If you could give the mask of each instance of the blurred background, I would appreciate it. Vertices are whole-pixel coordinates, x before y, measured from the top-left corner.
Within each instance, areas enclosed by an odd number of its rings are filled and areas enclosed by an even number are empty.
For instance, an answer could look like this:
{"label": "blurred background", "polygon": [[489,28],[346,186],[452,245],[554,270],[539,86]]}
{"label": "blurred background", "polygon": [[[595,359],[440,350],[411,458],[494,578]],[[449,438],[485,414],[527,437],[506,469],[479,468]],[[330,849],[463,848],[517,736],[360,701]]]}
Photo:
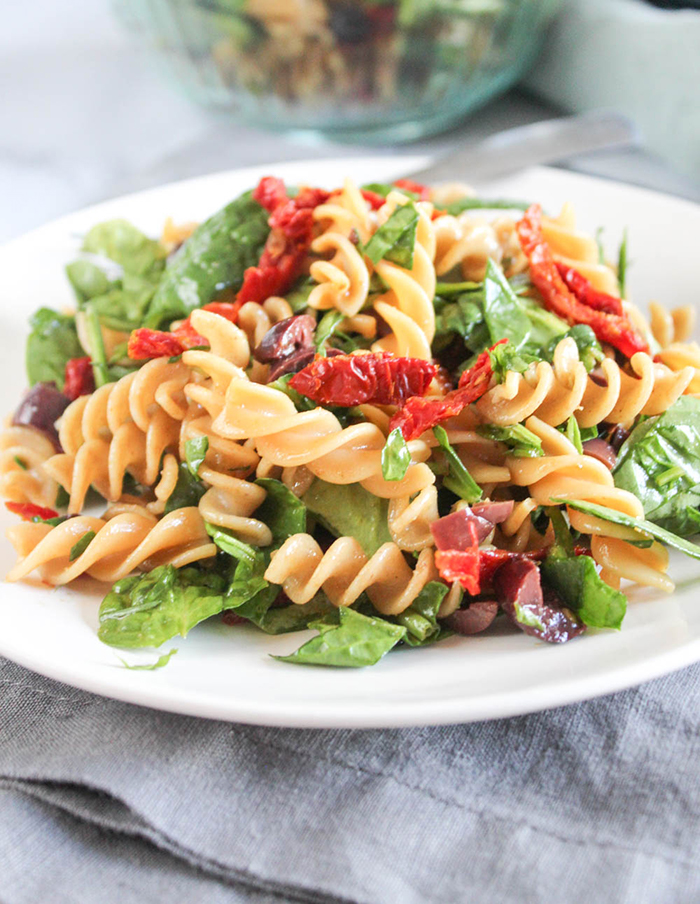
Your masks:
{"label": "blurred background", "polygon": [[63,4],[38,0],[31,4],[13,4],[6,10],[0,41],[0,195],[3,199],[0,240],[16,235],[55,216],[97,200],[178,179],[242,165],[312,157],[439,152],[508,127],[568,112],[604,107],[628,114],[640,129],[641,145],[633,151],[598,153],[567,164],[577,169],[619,178],[700,199],[700,3],[638,0],[113,0],[72,0]]}

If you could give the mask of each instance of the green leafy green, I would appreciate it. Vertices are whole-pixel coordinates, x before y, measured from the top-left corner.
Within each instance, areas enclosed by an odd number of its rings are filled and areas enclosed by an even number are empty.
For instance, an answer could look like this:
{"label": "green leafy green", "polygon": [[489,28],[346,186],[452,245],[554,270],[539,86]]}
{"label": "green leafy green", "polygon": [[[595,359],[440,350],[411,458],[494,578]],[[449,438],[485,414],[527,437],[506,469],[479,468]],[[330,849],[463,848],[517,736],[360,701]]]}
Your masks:
{"label": "green leafy green", "polygon": [[178,569],[171,565],[163,565],[146,574],[125,578],[116,583],[100,605],[98,637],[107,645],[129,648],[159,646],[167,640],[179,634],[183,637],[198,623],[221,611],[224,605],[225,578],[215,572],[202,571],[193,567]]}
{"label": "green leafy green", "polygon": [[240,288],[246,268],[257,264],[269,232],[268,212],[252,198],[252,192],[246,192],[199,226],[168,264],[148,309],[145,326],[156,328],[177,318],[185,317],[193,310],[218,298],[227,290],[232,293]]}
{"label": "green leafy green", "polygon": [[186,441],[185,448],[186,463],[192,477],[197,478],[199,470],[205,459],[209,446],[209,438],[205,435],[201,435],[193,438]]}
{"label": "green leafy green", "polygon": [[595,239],[598,251],[598,264],[605,264],[605,252],[602,235],[603,237],[604,227],[599,225],[595,232]]}
{"label": "green leafy green", "polygon": [[[275,635],[289,633],[307,628],[312,621],[330,616],[336,609],[323,592],[320,592],[307,603],[299,605],[293,604],[282,607],[271,607],[254,623],[267,634]],[[240,614],[240,609],[236,612]]]}
{"label": "green leafy green", "polygon": [[382,473],[385,480],[396,481],[403,479],[409,467],[411,460],[411,456],[408,446],[400,428],[397,427],[389,433],[384,447],[381,454]]}
{"label": "green leafy green", "polygon": [[516,457],[539,457],[544,455],[541,439],[521,424],[509,426],[483,425],[478,427],[477,432],[484,437],[504,443],[510,447],[510,454]]}
{"label": "green leafy green", "polygon": [[593,503],[561,498],[559,501],[577,510],[587,513],[616,524],[632,528],[639,533],[641,541],[652,537],[692,558],[700,560],[700,547],[646,519],[638,519],[621,512]]}
{"label": "green leafy green", "polygon": [[563,427],[564,434],[567,438],[574,446],[579,454],[583,454],[583,449],[581,433],[578,423],[574,415],[572,415]]}
{"label": "green leafy green", "polygon": [[454,301],[448,302],[438,300],[436,304],[436,331],[432,349],[437,353],[444,347],[450,343],[455,336],[460,337],[469,351],[475,354],[493,344],[490,340],[490,335],[484,319],[480,293],[476,294],[469,292],[458,296]]}
{"label": "green leafy green", "polygon": [[579,358],[584,364],[588,372],[595,368],[605,357],[599,342],[590,326],[583,324],[577,324],[563,334],[557,336],[551,340],[546,349],[545,354],[548,361],[553,361],[554,353],[559,342],[567,338],[574,338],[579,354]]}
{"label": "green leafy green", "polygon": [[482,283],[467,281],[463,282],[436,282],[436,295],[444,298],[465,293],[474,292],[480,292],[482,288]]}
{"label": "green leafy green", "polygon": [[623,233],[623,238],[620,245],[618,255],[617,275],[620,297],[626,298],[626,280],[628,265],[628,233],[626,228]]}
{"label": "green leafy green", "polygon": [[568,323],[547,310],[534,299],[524,296],[519,296],[519,302],[530,322],[530,333],[529,344],[531,348],[541,351],[556,337],[565,334],[569,329]]}
{"label": "green leafy green", "polygon": [[489,258],[487,262],[486,273],[483,285],[483,315],[493,343],[505,338],[516,348],[522,347],[530,338],[530,321],[499,266]]}
{"label": "green leafy green", "polygon": [[160,274],[164,267],[167,250],[159,242],[148,237],[126,220],[116,219],[98,224],[92,227],[83,239],[83,251],[103,256],[122,266],[126,272],[143,277],[152,277]]}
{"label": "green leafy green", "polygon": [[338,626],[318,622],[312,623],[308,627],[316,627],[320,632],[318,636],[311,639],[290,655],[273,657],[282,661],[300,664],[307,664],[357,668],[376,664],[381,658],[407,635],[407,630],[404,626],[391,623],[383,619],[363,615],[347,607],[341,607],[338,611]]}
{"label": "green leafy green", "polygon": [[621,448],[614,471],[615,485],[632,493],[641,501],[647,518],[672,532],[685,536],[698,532],[698,508],[700,504],[700,400],[690,396],[682,396],[665,413],[643,420],[632,432]]}
{"label": "green leafy green", "polygon": [[86,301],[105,294],[115,287],[115,283],[110,281],[102,269],[93,262],[81,259],[68,264],[66,268],[66,273],[80,306]]}
{"label": "green leafy green", "polygon": [[494,376],[500,384],[504,381],[508,372],[524,373],[532,363],[537,363],[543,359],[525,349],[518,350],[515,346],[508,342],[503,344],[499,344],[489,351],[489,355]]}
{"label": "green leafy green", "polygon": [[161,655],[154,663],[148,664],[131,664],[120,658],[120,660],[125,668],[132,670],[137,670],[152,671],[157,670],[166,666],[174,654],[175,655],[178,651],[177,647],[172,649]]}
{"label": "green leafy green", "polygon": [[405,188],[401,188],[389,183],[370,183],[362,186],[363,189],[367,190],[386,198],[391,191],[399,191],[414,201],[419,200],[419,196],[415,193]]}
{"label": "green leafy green", "polygon": [[110,382],[110,375],[106,355],[103,336],[99,318],[96,308],[89,304],[85,312],[85,321],[90,347],[92,367],[96,387],[100,387]]}
{"label": "green leafy green", "polygon": [[285,297],[294,314],[304,311],[308,306],[308,298],[312,290],[318,284],[310,277],[305,277],[295,285],[292,289]]}
{"label": "green leafy green", "polygon": [[543,578],[556,590],[568,607],[575,611],[584,623],[591,627],[619,629],[626,613],[627,600],[623,593],[610,587],[599,576],[593,559],[587,555],[573,556],[556,551],[550,554],[542,565]]}
{"label": "green leafy green", "polygon": [[364,247],[363,252],[375,264],[384,259],[391,261],[402,267],[409,269],[413,266],[413,256],[417,226],[419,217],[418,212],[413,203],[409,202],[396,208],[384,224],[379,227]]}
{"label": "green leafy green", "polygon": [[29,384],[33,385],[38,382],[55,382],[59,389],[63,389],[66,363],[72,358],[84,356],[84,352],[78,339],[74,317],[65,315],[47,308],[41,308],[33,314],[30,320],[30,334],[27,341],[26,352],[26,366]]}
{"label": "green leafy green", "polygon": [[166,502],[164,513],[167,514],[182,507],[197,506],[206,491],[206,487],[197,477],[193,475],[187,463],[183,462],[179,465],[177,482],[175,488]]}
{"label": "green leafy green", "polygon": [[69,554],[69,561],[72,562],[80,556],[85,551],[96,535],[94,530],[87,530],[81,537],[72,547]]}
{"label": "green leafy green", "polygon": [[294,374],[286,374],[274,381],[268,384],[268,388],[275,389],[285,394],[291,399],[298,411],[307,411],[317,407],[316,402],[303,395],[289,385]]}
{"label": "green leafy green", "polygon": [[325,343],[334,335],[345,316],[341,311],[331,310],[324,314],[318,323],[315,334],[315,343],[317,351],[321,354],[325,355]]}
{"label": "green leafy green", "polygon": [[443,479],[443,486],[445,487],[470,504],[477,502],[482,498],[482,491],[470,474],[449,441],[446,431],[440,426],[433,427],[433,432],[448,462],[448,473]]}
{"label": "green leafy green", "polygon": [[410,646],[422,645],[437,640],[441,634],[441,628],[436,619],[442,602],[448,591],[447,585],[437,581],[428,582],[410,606],[396,617],[396,622],[406,628],[407,633],[403,642]]}
{"label": "green leafy green", "polygon": [[392,541],[388,528],[388,500],[379,498],[365,489],[358,483],[339,485],[327,483],[317,478],[301,499],[311,515],[335,537],[351,536],[355,538],[368,556],[372,556],[384,543]]}
{"label": "green leafy green", "polygon": [[497,199],[486,199],[474,197],[464,197],[449,204],[444,208],[448,214],[455,216],[465,211],[481,209],[492,210],[502,209],[513,210],[526,210],[529,205],[527,202],[517,200]]}

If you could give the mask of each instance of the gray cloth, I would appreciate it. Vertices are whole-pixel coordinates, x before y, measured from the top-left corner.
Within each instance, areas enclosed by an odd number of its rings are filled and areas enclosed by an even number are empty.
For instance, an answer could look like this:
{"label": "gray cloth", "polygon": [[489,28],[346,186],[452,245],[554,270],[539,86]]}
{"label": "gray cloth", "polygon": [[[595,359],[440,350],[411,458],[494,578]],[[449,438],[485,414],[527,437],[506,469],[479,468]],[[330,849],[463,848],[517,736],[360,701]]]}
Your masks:
{"label": "gray cloth", "polygon": [[0,900],[3,904],[161,901],[346,902],[421,904],[425,902],[667,902],[700,900],[700,784],[698,780],[700,705],[699,666],[614,696],[526,717],[462,726],[368,732],[283,730],[196,720],[110,701],[46,680],[5,661],[0,664]]}

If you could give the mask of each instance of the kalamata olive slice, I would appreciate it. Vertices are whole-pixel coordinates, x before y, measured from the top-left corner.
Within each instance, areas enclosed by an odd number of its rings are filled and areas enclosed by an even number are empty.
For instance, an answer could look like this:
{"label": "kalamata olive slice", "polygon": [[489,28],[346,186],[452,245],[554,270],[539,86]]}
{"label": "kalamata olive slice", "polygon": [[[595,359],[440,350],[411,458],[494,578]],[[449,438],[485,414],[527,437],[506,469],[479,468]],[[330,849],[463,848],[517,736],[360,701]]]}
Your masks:
{"label": "kalamata olive slice", "polygon": [[316,323],[315,319],[309,315],[296,315],[277,323],[269,329],[258,346],[254,349],[253,354],[256,360],[262,363],[269,363],[276,362],[291,355],[299,350],[312,347]]}
{"label": "kalamata olive slice", "polygon": [[430,525],[432,535],[438,550],[463,550],[472,546],[474,537],[472,528],[475,532],[477,543],[481,543],[493,530],[493,523],[485,518],[477,517],[467,505],[458,511],[438,519]]}
{"label": "kalamata olive slice", "polygon": [[473,504],[472,511],[475,516],[489,521],[493,525],[499,524],[506,520],[511,514],[514,506],[513,500],[507,500],[503,501],[490,501]]}
{"label": "kalamata olive slice", "polygon": [[533,562],[525,558],[508,560],[494,574],[493,583],[496,594],[506,615],[524,632],[550,643],[560,643],[565,642],[585,631],[585,627],[572,612],[561,605],[561,601],[557,594],[548,587],[545,600],[542,588],[539,567]]}
{"label": "kalamata olive slice", "polygon": [[468,608],[458,609],[444,620],[444,624],[456,633],[463,635],[474,635],[487,629],[495,619],[499,608],[499,602],[489,600],[485,601],[476,601],[471,603]]}
{"label": "kalamata olive slice", "polygon": [[604,464],[611,470],[616,466],[617,456],[616,452],[612,445],[608,443],[600,437],[585,441],[582,445],[584,453],[596,459]]}
{"label": "kalamata olive slice", "polygon": [[609,437],[609,442],[616,453],[619,452],[621,447],[630,435],[630,431],[618,424],[612,430]]}
{"label": "kalamata olive slice", "polygon": [[70,404],[70,400],[59,390],[54,382],[38,383],[29,390],[17,409],[12,420],[13,425],[31,427],[43,433],[59,451],[61,449],[55,424],[66,408]]}

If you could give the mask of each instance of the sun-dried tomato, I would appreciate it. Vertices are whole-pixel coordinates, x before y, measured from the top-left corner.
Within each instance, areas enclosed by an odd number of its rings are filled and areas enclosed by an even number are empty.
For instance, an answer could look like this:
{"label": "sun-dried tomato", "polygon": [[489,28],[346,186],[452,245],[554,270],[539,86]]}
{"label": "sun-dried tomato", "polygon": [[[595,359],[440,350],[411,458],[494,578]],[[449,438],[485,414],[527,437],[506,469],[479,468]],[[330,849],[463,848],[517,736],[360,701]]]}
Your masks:
{"label": "sun-dried tomato", "polygon": [[304,368],[291,379],[290,384],[295,390],[323,405],[346,407],[362,404],[397,405],[414,396],[423,396],[437,371],[436,365],[423,359],[399,357],[386,353],[357,355],[340,355],[333,357],[320,357]]}
{"label": "sun-dried tomato", "polygon": [[557,269],[567,287],[572,291],[579,301],[592,309],[615,315],[624,316],[621,299],[599,291],[581,274],[573,268],[560,262],[556,262]]}
{"label": "sun-dried tomato", "polygon": [[[144,328],[136,329],[131,333],[128,344],[128,357],[134,360],[142,360],[165,356],[176,356],[189,349],[205,346],[209,344],[205,338],[198,334],[192,324],[191,315],[178,325],[177,329],[170,331],[161,331]],[[216,314],[233,323],[237,322],[238,314],[243,302],[238,300],[234,302],[212,302],[203,306],[202,310]]]}
{"label": "sun-dried tomato", "polygon": [[542,296],[546,308],[571,324],[585,324],[591,327],[599,341],[608,343],[629,358],[637,352],[649,352],[648,345],[637,332],[627,317],[595,309],[580,301],[566,284],[560,274],[549,247],[543,236],[541,221],[542,214],[540,205],[535,204],[530,206],[517,225],[521,246],[530,263],[530,274],[532,281]]}
{"label": "sun-dried tomato", "polygon": [[11,513],[19,515],[24,521],[31,521],[35,519],[47,520],[58,517],[58,512],[50,508],[40,506],[30,503],[5,502],[6,507]]}
{"label": "sun-dried tomato", "polygon": [[94,392],[95,388],[94,374],[91,359],[89,356],[71,359],[66,362],[63,394],[72,401],[82,395],[86,395]]}
{"label": "sun-dried tomato", "polygon": [[450,584],[458,582],[472,595],[477,595],[480,591],[480,555],[481,551],[476,545],[463,550],[455,550],[435,551],[435,564],[442,579]]}
{"label": "sun-dried tomato", "polygon": [[394,184],[397,188],[412,192],[417,195],[419,200],[425,201],[430,200],[430,190],[427,186],[410,179],[399,179],[394,182]]}
{"label": "sun-dried tomato", "polygon": [[[468,405],[478,400],[488,390],[492,372],[489,350],[481,353],[472,367],[462,373],[457,389],[448,392],[445,396],[437,398],[423,398],[417,397],[409,398],[401,409],[393,417],[390,425],[392,430],[399,426],[406,441],[416,439],[427,430],[436,426],[446,419],[457,415]],[[497,345],[507,340],[501,340]]]}
{"label": "sun-dried tomato", "polygon": [[373,191],[365,189],[361,189],[361,193],[363,197],[368,203],[372,210],[377,210],[382,207],[386,200],[383,196]]}
{"label": "sun-dried tomato", "polygon": [[271,212],[282,203],[286,202],[287,196],[284,181],[276,177],[269,176],[263,177],[253,191],[253,197],[262,207]]}

